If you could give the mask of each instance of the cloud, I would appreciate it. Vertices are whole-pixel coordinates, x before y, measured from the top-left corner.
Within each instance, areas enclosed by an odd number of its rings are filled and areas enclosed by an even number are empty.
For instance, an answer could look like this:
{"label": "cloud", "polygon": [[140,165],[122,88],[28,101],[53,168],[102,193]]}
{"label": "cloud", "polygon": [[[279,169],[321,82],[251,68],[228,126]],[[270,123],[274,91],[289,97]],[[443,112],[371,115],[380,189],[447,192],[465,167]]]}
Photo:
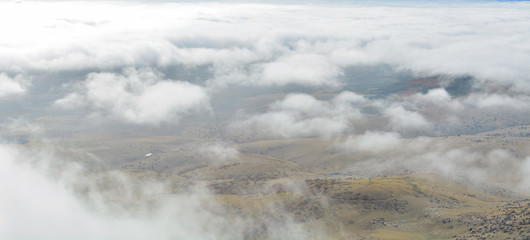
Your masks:
{"label": "cloud", "polygon": [[446,90],[442,88],[437,88],[429,90],[426,94],[417,93],[412,96],[412,100],[418,105],[422,107],[435,107],[440,110],[451,111],[458,111],[463,110],[464,106],[461,102],[457,100],[452,98]]}
{"label": "cloud", "polygon": [[383,151],[388,151],[396,148],[401,147],[401,138],[400,134],[393,132],[373,132],[369,131],[361,135],[355,136],[350,136],[342,143],[340,147],[349,152],[353,152],[357,151],[377,153]]}
{"label": "cloud", "polygon": [[[241,62],[229,62],[225,60],[223,63],[215,63],[212,69],[214,73],[215,77],[208,81],[209,86],[216,87],[225,87],[229,85],[258,86],[280,86],[293,85],[311,87],[328,87],[335,88],[340,87],[343,83],[337,78],[344,74],[339,66],[333,63],[324,55],[320,54],[291,52],[280,55],[276,59],[262,58],[256,58],[254,62],[243,62],[247,67],[241,67]],[[234,57],[238,57],[237,53]]]}
{"label": "cloud", "polygon": [[0,77],[0,98],[1,98],[14,95],[18,95],[26,93],[29,83],[19,75],[18,74],[15,78],[11,78],[6,74],[1,72]]}
{"label": "cloud", "polygon": [[530,105],[529,107],[530,100],[530,96],[526,95],[519,95],[511,96],[507,94],[502,94],[494,93],[492,94],[474,94],[465,99],[465,103],[469,104],[476,107],[486,109],[496,109],[501,108],[505,109],[522,110],[526,110],[526,111],[530,110]]}
{"label": "cloud", "polygon": [[117,118],[133,124],[146,124],[155,125],[168,122],[177,122],[182,116],[186,116],[191,112],[197,112],[209,109],[209,96],[206,90],[202,87],[181,81],[164,80],[154,72],[147,70],[138,71],[130,69],[122,75],[111,73],[95,73],[89,74],[86,80],[80,85],[78,90],[62,98],[55,101],[55,105],[65,109],[73,109],[81,107],[85,107]]}
{"label": "cloud", "polygon": [[504,184],[510,188],[518,187],[526,188],[523,184],[528,177],[524,175],[519,166],[521,166],[521,159],[517,158],[504,149],[492,149],[474,150],[464,147],[453,147],[449,145],[437,143],[439,144],[429,147],[429,151],[425,151],[414,156],[406,156],[411,158],[410,160],[400,159],[400,161],[408,161],[407,165],[411,166],[416,165],[415,168],[421,171],[426,171],[436,173],[446,177],[455,178],[466,179],[474,183]]}
{"label": "cloud", "polygon": [[0,238],[5,239],[164,239],[242,239],[246,237],[283,238],[297,239],[307,235],[308,231],[303,225],[292,220],[289,214],[267,210],[273,214],[278,214],[281,218],[262,216],[250,217],[241,215],[232,211],[216,200],[215,195],[202,185],[190,186],[187,190],[179,189],[176,193],[174,188],[161,181],[146,178],[140,181],[127,175],[112,171],[95,173],[83,167],[83,161],[87,161],[86,153],[37,141],[30,146],[2,143],[0,145],[0,188]]}
{"label": "cloud", "polygon": [[305,94],[289,94],[282,100],[278,101],[271,105],[268,112],[251,116],[244,120],[234,123],[231,127],[236,128],[252,129],[266,135],[280,136],[286,138],[298,137],[319,136],[327,137],[344,132],[344,131],[353,127],[352,122],[362,119],[363,115],[356,106],[367,101],[365,98],[352,92],[342,92],[329,101],[318,100],[312,96]]}
{"label": "cloud", "polygon": [[[114,239],[118,238],[137,239],[155,238],[159,239],[184,238],[192,238],[196,239],[209,238],[239,237],[238,233],[220,226],[227,220],[208,211],[208,205],[201,206],[200,199],[207,195],[206,191],[197,191],[187,196],[163,197],[164,191],[162,185],[145,183],[140,189],[134,187],[131,180],[124,176],[118,176],[99,179],[87,178],[82,169],[71,163],[60,162],[51,158],[58,158],[49,150],[22,149],[16,146],[3,144],[0,147],[0,153],[3,157],[1,172],[2,197],[0,201],[0,237],[11,239],[32,238],[49,239],[68,239],[72,238],[85,239]],[[156,194],[160,197],[149,206],[145,198],[151,194]],[[117,185],[116,189],[103,189],[98,182],[106,179],[108,188]],[[54,170],[53,174],[48,170],[49,164],[61,166],[60,170]],[[208,227],[202,228],[203,224],[212,224]]]}
{"label": "cloud", "polygon": [[[361,133],[365,131],[372,132],[391,131],[407,137],[418,136],[434,136],[477,133],[503,127],[524,123],[522,117],[527,112],[526,95],[505,95],[498,101],[494,99],[490,102],[483,100],[496,95],[487,93],[473,93],[467,96],[451,97],[444,88],[436,88],[423,93],[417,93],[410,95],[391,95],[385,98],[366,98],[361,95],[346,91],[335,95],[331,100],[325,101],[319,100],[309,94],[289,94],[284,99],[271,104],[266,112],[258,114],[248,114],[242,116],[232,124],[232,129],[237,128],[248,130],[260,134],[256,136],[280,137],[284,138],[318,136],[328,137],[342,134]],[[506,106],[499,109],[493,106]],[[490,122],[491,118],[498,119]]]}
{"label": "cloud", "polygon": [[274,62],[263,64],[263,79],[259,84],[268,85],[276,85],[299,84],[303,86],[335,86],[339,84],[336,79],[337,76],[341,75],[340,69],[324,57],[316,54],[297,54],[295,55],[282,57]]}
{"label": "cloud", "polygon": [[[523,176],[530,176],[530,156],[528,156],[521,165],[520,168],[522,170],[523,174]],[[522,184],[521,184],[524,188],[524,190],[529,191],[528,189],[530,188],[530,179],[529,177],[525,177],[527,178],[524,178]]]}
{"label": "cloud", "polygon": [[520,157],[511,150],[493,146],[489,144],[480,146],[465,141],[445,138],[419,137],[405,138],[394,132],[367,132],[359,135],[352,135],[342,141],[336,141],[336,147],[348,154],[354,153],[361,157],[355,157],[350,170],[361,176],[376,176],[401,174],[406,170],[410,172],[435,174],[439,176],[475,185],[491,184],[513,190],[529,192],[528,184],[530,180],[528,173],[530,171],[529,164],[529,156]]}
{"label": "cloud", "polygon": [[[520,92],[528,93],[530,89],[528,69],[524,63],[530,62],[527,30],[530,5],[523,3],[462,3],[457,7],[438,4],[423,4],[399,3],[390,8],[376,4],[318,4],[314,5],[214,3],[160,3],[156,4],[101,2],[86,4],[63,2],[44,3],[28,2],[21,4],[3,2],[0,25],[5,32],[0,47],[3,57],[0,61],[0,71],[15,73],[47,71],[109,71],[114,69],[150,67],[162,70],[177,66],[209,66],[215,77],[209,80],[213,86],[226,86],[230,84],[269,86],[281,86],[291,84],[316,87],[342,85],[344,81],[342,68],[355,65],[374,65],[387,64],[397,69],[408,70],[421,75],[445,74],[474,76],[480,85],[490,81],[509,86]],[[11,26],[10,22],[19,22],[18,27]],[[32,18],[22,18],[27,13],[31,13]],[[100,14],[87,14],[96,11]]]}
{"label": "cloud", "polygon": [[431,124],[424,116],[417,112],[406,110],[403,106],[396,104],[384,110],[384,114],[389,120],[389,127],[396,131],[419,130],[424,130],[430,128]]}
{"label": "cloud", "polygon": [[207,144],[199,148],[199,152],[203,153],[204,154],[210,159],[216,161],[223,161],[237,159],[239,158],[239,152],[236,148],[231,146],[226,143],[218,142],[211,144]]}

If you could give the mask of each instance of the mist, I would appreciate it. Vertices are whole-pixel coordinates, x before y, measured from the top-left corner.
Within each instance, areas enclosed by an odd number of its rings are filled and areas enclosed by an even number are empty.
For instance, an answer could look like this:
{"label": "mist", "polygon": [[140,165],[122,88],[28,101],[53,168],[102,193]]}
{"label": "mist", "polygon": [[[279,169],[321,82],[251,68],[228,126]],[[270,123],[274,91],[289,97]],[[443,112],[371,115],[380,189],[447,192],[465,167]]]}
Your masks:
{"label": "mist", "polygon": [[216,201],[216,196],[202,184],[198,183],[191,185],[175,194],[169,183],[154,179],[133,179],[127,174],[116,172],[104,174],[98,174],[84,167],[83,161],[95,161],[86,153],[69,149],[60,149],[49,143],[28,149],[18,145],[2,143],[0,151],[3,157],[1,171],[2,192],[0,206],[0,226],[2,238],[13,239],[69,239],[74,238],[87,239],[232,239],[255,238],[257,233],[273,238],[307,238],[307,230],[286,215],[280,219],[269,218],[265,216],[257,218],[238,216]]}

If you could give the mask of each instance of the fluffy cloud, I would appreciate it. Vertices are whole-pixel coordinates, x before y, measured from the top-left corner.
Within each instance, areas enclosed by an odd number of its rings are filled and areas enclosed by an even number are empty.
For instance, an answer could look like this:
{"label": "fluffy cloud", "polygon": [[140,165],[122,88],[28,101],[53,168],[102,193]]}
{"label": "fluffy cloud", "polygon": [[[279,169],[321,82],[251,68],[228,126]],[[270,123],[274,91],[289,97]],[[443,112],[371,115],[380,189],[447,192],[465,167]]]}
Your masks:
{"label": "fluffy cloud", "polygon": [[424,130],[430,127],[431,123],[422,115],[419,113],[414,111],[410,111],[406,109],[400,105],[394,105],[384,110],[384,114],[389,120],[389,127],[396,131],[419,130]]}
{"label": "fluffy cloud", "polygon": [[[464,3],[457,6],[447,6],[439,4],[396,4],[391,8],[376,4],[304,5],[181,3],[146,4],[140,3],[99,3],[83,4],[66,2],[22,3],[2,2],[0,25],[4,31],[0,46],[0,71],[19,73],[35,71],[109,70],[119,68],[147,66],[164,69],[179,65],[192,66],[207,65],[215,76],[210,80],[214,86],[224,86],[228,83],[232,84],[334,86],[341,83],[342,68],[353,65],[370,65],[387,64],[397,69],[406,69],[422,75],[435,74],[473,75],[483,85],[485,80],[507,85],[526,93],[530,92],[529,73],[525,64],[530,61],[527,31],[530,5],[523,3]],[[24,18],[29,13],[33,18]],[[11,22],[19,23],[15,28]]]}
{"label": "fluffy cloud", "polygon": [[293,94],[287,95],[283,100],[278,101],[271,105],[268,112],[251,116],[244,120],[233,124],[233,127],[253,129],[265,135],[273,135],[288,138],[297,137],[320,136],[330,136],[341,133],[348,129],[353,127],[352,122],[362,119],[362,115],[357,106],[368,101],[363,97],[351,92],[344,92],[327,101],[323,101],[306,94]]}
{"label": "fluffy cloud", "polygon": [[430,89],[427,93],[423,94],[421,93],[417,93],[412,96],[412,100],[419,106],[423,105],[423,107],[435,107],[441,110],[450,111],[458,111],[463,109],[464,107],[462,103],[456,99],[453,99],[445,89],[441,88],[434,89]]}
{"label": "fluffy cloud", "polygon": [[391,150],[394,148],[400,147],[401,143],[401,138],[400,134],[393,132],[366,132],[365,134],[359,135],[350,136],[341,144],[341,148],[349,152],[359,151],[366,152],[371,152],[376,153],[378,152]]}
{"label": "fluffy cloud", "polygon": [[0,75],[0,98],[12,95],[24,94],[27,90],[27,88],[28,82],[24,80],[21,76],[18,75],[14,78],[10,78],[7,74],[3,73],[1,74]]}
{"label": "fluffy cloud", "polygon": [[513,96],[506,94],[502,94],[494,93],[492,94],[476,94],[472,95],[465,99],[465,103],[479,108],[492,109],[496,109],[501,108],[506,109],[523,110],[528,111],[530,108],[530,96],[526,95],[517,95]]}
{"label": "fluffy cloud", "polygon": [[[473,92],[464,96],[451,96],[444,88],[433,88],[424,93],[415,93],[411,95],[401,94],[391,95],[384,98],[366,98],[360,95],[349,92],[335,95],[334,100],[327,102],[318,100],[309,95],[289,95],[283,100],[270,105],[267,113],[246,116],[247,120],[237,122],[234,126],[243,123],[242,127],[251,127],[263,130],[262,133],[284,137],[309,136],[329,136],[341,133],[350,133],[356,122],[358,132],[369,131],[373,132],[392,131],[408,137],[415,136],[433,136],[476,133],[501,127],[525,124],[530,100],[525,94],[505,94],[481,92]],[[353,112],[362,112],[364,117],[352,118],[349,114]],[[350,104],[337,104],[346,102]]]}
{"label": "fluffy cloud", "polygon": [[67,109],[86,107],[135,124],[150,124],[154,125],[166,122],[174,122],[178,121],[180,117],[184,116],[194,111],[199,111],[209,109],[209,97],[206,90],[202,87],[181,81],[162,80],[157,74],[150,71],[142,71],[128,70],[124,75],[120,75],[112,73],[97,73],[89,74],[86,80],[79,86],[79,90],[64,97],[54,102],[58,106]]}
{"label": "fluffy cloud", "polygon": [[287,56],[270,63],[264,64],[263,69],[263,85],[285,85],[291,83],[296,83],[301,85],[316,86],[324,86],[328,85],[333,86],[338,84],[335,78],[341,73],[339,68],[324,57],[319,55],[311,54],[296,54],[298,55]]}

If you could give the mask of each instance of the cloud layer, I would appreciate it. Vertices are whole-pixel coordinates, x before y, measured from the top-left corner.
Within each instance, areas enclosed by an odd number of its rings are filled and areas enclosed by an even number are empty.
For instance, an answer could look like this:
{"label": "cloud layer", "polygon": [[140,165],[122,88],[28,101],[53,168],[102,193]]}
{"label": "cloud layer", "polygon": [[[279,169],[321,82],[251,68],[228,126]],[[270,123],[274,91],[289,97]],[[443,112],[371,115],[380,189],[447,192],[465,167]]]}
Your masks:
{"label": "cloud layer", "polygon": [[[45,70],[62,71],[96,69],[105,70],[127,67],[149,67],[165,68],[176,65],[212,65],[211,71],[217,76],[212,81],[270,85],[297,84],[315,86],[337,85],[344,66],[363,64],[371,65],[388,64],[399,69],[408,69],[420,74],[469,74],[478,78],[515,86],[518,91],[530,91],[528,80],[529,72],[525,64],[530,60],[528,45],[529,5],[525,3],[467,3],[444,6],[400,4],[390,7],[366,4],[358,5],[299,5],[231,4],[204,3],[200,4],[178,3],[149,4],[139,3],[93,3],[82,6],[78,3],[44,3],[26,2],[19,4],[4,1],[2,9],[2,28],[5,32],[0,51],[4,57],[0,64],[0,71],[14,73]],[[31,12],[32,18],[20,18]],[[13,27],[9,22],[19,22]],[[242,79],[234,79],[238,74]]]}
{"label": "cloud layer", "polygon": [[251,116],[247,119],[233,124],[233,128],[242,128],[253,129],[261,134],[290,138],[295,137],[322,136],[326,137],[341,133],[349,129],[353,129],[353,122],[362,118],[362,114],[356,106],[365,102],[366,98],[351,92],[343,92],[332,99],[328,101],[323,101],[306,94],[292,94],[288,95],[282,100],[278,101],[271,105],[268,112]]}
{"label": "cloud layer", "polygon": [[[358,90],[347,88],[352,80],[363,76],[362,72],[348,73],[347,68],[354,66],[389,66],[392,71],[409,73],[410,77],[441,75],[446,76],[471,76],[473,96],[458,100],[441,90],[418,95],[413,99],[406,99],[407,104],[438,106],[452,114],[470,106],[486,111],[494,107],[506,106],[525,110],[530,92],[530,70],[525,66],[530,60],[529,38],[530,5],[526,3],[467,3],[443,5],[438,3],[424,4],[398,3],[388,6],[373,3],[359,4],[316,4],[192,3],[95,2],[88,4],[73,2],[1,2],[0,25],[4,32],[0,45],[0,96],[17,95],[30,91],[50,93],[61,89],[67,93],[44,98],[54,98],[51,104],[72,110],[81,108],[93,116],[109,115],[113,118],[135,124],[158,125],[162,123],[173,123],[192,112],[206,110],[212,94],[228,88],[240,86],[260,88],[293,88],[325,89],[336,92]],[[414,107],[403,105],[402,100],[391,99],[385,104],[392,107],[382,112],[390,121],[388,127],[396,131],[418,131],[432,127],[435,117],[430,117]],[[335,129],[307,131],[325,135],[345,128],[337,125]],[[458,120],[448,115],[446,120],[453,123]],[[391,77],[380,81],[396,82]]]}
{"label": "cloud layer", "polygon": [[178,81],[164,80],[151,71],[140,71],[128,70],[124,75],[120,75],[112,73],[97,73],[89,74],[86,80],[80,84],[77,91],[66,96],[56,101],[55,105],[67,109],[73,109],[87,107],[99,112],[104,115],[109,115],[131,123],[140,124],[159,124],[165,122],[177,122],[179,118],[191,112],[204,110],[209,108],[209,97],[205,89],[199,86],[183,81]]}

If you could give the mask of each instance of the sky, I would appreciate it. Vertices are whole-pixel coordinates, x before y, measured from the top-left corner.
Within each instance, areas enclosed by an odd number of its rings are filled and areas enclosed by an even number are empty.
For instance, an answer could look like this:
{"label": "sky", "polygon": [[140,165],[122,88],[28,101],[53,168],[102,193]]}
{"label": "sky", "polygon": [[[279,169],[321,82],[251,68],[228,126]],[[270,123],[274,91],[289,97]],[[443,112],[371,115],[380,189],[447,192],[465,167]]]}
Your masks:
{"label": "sky", "polygon": [[[49,168],[62,158],[53,144],[27,152],[21,146],[12,143],[10,137],[19,133],[40,140],[47,140],[61,129],[66,132],[81,129],[102,130],[115,126],[147,132],[166,132],[198,122],[219,123],[228,130],[245,132],[262,139],[292,139],[310,137],[336,140],[337,149],[349,153],[360,151],[375,154],[365,164],[381,163],[398,165],[408,161],[410,165],[444,173],[466,175],[481,181],[493,175],[518,177],[515,187],[527,191],[529,186],[530,156],[517,156],[500,148],[482,152],[435,143],[427,137],[472,134],[493,129],[530,124],[530,3],[522,1],[322,1],[277,3],[241,1],[231,2],[195,1],[0,1],[0,127],[1,181],[9,190],[0,194],[0,236],[15,239],[31,238],[20,218],[36,220],[30,226],[34,233],[52,239],[71,239],[79,232],[93,230],[103,238],[115,238],[117,233],[104,226],[133,226],[148,233],[159,233],[161,228],[179,224],[184,226],[160,235],[160,239],[179,238],[240,238],[246,226],[236,219],[242,228],[227,232],[228,225],[215,210],[197,211],[196,199],[209,195],[208,189],[201,189],[184,196],[176,196],[182,204],[170,208],[169,213],[181,213],[194,223],[214,222],[217,227],[208,230],[189,228],[186,222],[157,212],[154,217],[164,225],[153,225],[141,206],[134,217],[114,217],[102,197],[86,178],[95,195],[88,201],[101,205],[98,211],[88,209],[75,193],[77,178],[71,177],[82,167],[68,165],[60,177],[51,177]],[[235,139],[219,139],[196,149],[210,155],[220,155],[223,159],[238,158],[239,152],[231,144]],[[80,227],[57,235],[38,224],[47,215],[58,226],[69,228],[69,211],[79,215]],[[430,87],[420,91],[400,93],[390,91],[374,92],[369,89],[400,86],[407,81],[421,79]],[[393,159],[383,159],[379,153],[387,153],[397,148],[405,150]],[[62,123],[43,125],[38,119],[51,115]],[[38,215],[42,208],[61,208],[65,210]],[[475,168],[477,162],[487,162],[491,168]],[[299,236],[300,232],[283,231],[284,236]],[[86,120],[85,125],[73,124],[69,119]],[[128,181],[116,176],[115,181],[128,186]],[[293,222],[293,230],[302,228]],[[171,206],[162,202],[161,209]],[[33,209],[36,204],[43,204],[41,208]],[[6,183],[19,182],[15,187]]]}

